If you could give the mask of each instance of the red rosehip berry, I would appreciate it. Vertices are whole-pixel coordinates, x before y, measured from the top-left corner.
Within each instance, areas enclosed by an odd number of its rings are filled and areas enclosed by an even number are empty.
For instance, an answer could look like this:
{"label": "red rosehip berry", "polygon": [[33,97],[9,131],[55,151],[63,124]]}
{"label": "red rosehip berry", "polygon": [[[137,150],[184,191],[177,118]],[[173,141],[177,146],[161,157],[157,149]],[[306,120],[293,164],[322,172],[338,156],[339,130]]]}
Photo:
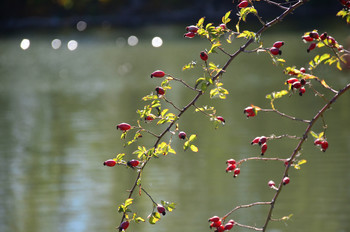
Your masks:
{"label": "red rosehip berry", "polygon": [[307,50],[308,53],[314,49],[316,48],[316,43],[311,43],[308,49]]}
{"label": "red rosehip berry", "polygon": [[217,220],[219,221],[215,221],[210,224],[210,228],[214,227],[217,228],[222,225],[222,224],[221,220]]}
{"label": "red rosehip berry", "polygon": [[232,177],[235,177],[239,175],[240,173],[240,168],[236,168],[235,170],[234,168],[234,176]]}
{"label": "red rosehip berry", "polygon": [[187,136],[185,132],[181,131],[180,131],[178,135],[179,138],[184,140],[186,137]]}
{"label": "red rosehip berry", "polygon": [[267,144],[265,143],[261,145],[261,155],[263,156],[267,149]]}
{"label": "red rosehip berry", "polygon": [[267,142],[267,138],[265,136],[261,136],[259,139],[258,144],[261,145]]}
{"label": "red rosehip berry", "polygon": [[293,83],[291,87],[293,89],[298,89],[303,85],[299,82],[301,81],[297,81]]}
{"label": "red rosehip berry", "polygon": [[241,1],[238,5],[239,8],[246,8],[249,4],[249,2],[245,0]]}
{"label": "red rosehip berry", "polygon": [[234,170],[236,167],[236,165],[234,164],[229,164],[226,169],[226,172],[230,172]]}
{"label": "red rosehip berry", "polygon": [[134,159],[129,161],[128,160],[127,165],[130,167],[135,167],[139,165],[141,163],[137,160]]}
{"label": "red rosehip berry", "polygon": [[328,37],[328,36],[327,32],[325,32],[321,34],[320,39],[323,40],[327,39]]}
{"label": "red rosehip berry", "polygon": [[305,87],[300,87],[299,91],[299,95],[302,96],[306,91]]}
{"label": "red rosehip berry", "polygon": [[165,90],[161,87],[156,87],[155,91],[156,91],[158,95],[164,95],[165,94]]}
{"label": "red rosehip berry", "polygon": [[315,145],[321,145],[323,141],[324,140],[318,139],[317,138],[314,142]]}
{"label": "red rosehip berry", "polygon": [[196,34],[193,32],[189,32],[185,34],[184,33],[184,37],[189,38],[193,38]]}
{"label": "red rosehip berry", "polygon": [[220,27],[224,30],[226,30],[227,29],[226,24],[223,23],[218,26]]}
{"label": "red rosehip berry", "polygon": [[157,206],[157,211],[163,215],[163,217],[166,213],[165,207],[159,204]]}
{"label": "red rosehip berry", "polygon": [[208,54],[204,51],[203,50],[200,54],[200,58],[204,61],[208,60]]}
{"label": "red rosehip berry", "polygon": [[283,185],[285,185],[289,183],[290,182],[290,178],[288,177],[284,177],[283,180]]}
{"label": "red rosehip berry", "polygon": [[224,229],[225,230],[231,230],[233,228],[234,224],[234,223],[227,222],[229,223],[225,224]]}
{"label": "red rosehip berry", "polygon": [[107,166],[112,167],[116,165],[116,161],[112,159],[110,159],[106,160],[103,164],[105,166]]}
{"label": "red rosehip berry", "polygon": [[236,164],[236,161],[234,159],[230,159],[226,161],[226,164],[231,164],[232,165]]}
{"label": "red rosehip berry", "polygon": [[301,85],[305,85],[306,84],[306,80],[302,78],[301,80],[300,78],[300,81]]}
{"label": "red rosehip berry", "polygon": [[285,82],[288,84],[293,84],[295,82],[300,81],[296,78],[290,78]]}
{"label": "red rosehip berry", "polygon": [[306,71],[307,70],[303,67],[301,67],[300,70],[301,73],[305,73]]}
{"label": "red rosehip berry", "polygon": [[260,137],[257,137],[253,139],[251,143],[251,145],[258,144],[260,139]]}
{"label": "red rosehip berry", "polygon": [[125,221],[121,223],[119,227],[119,231],[126,230],[129,226],[129,221]]}
{"label": "red rosehip berry", "polygon": [[303,35],[302,39],[307,42],[312,42],[314,39],[308,35],[304,36]]}
{"label": "red rosehip berry", "polygon": [[293,162],[289,160],[291,159],[287,159],[284,163],[285,167],[286,166],[293,163]]}
{"label": "red rosehip berry", "polygon": [[278,48],[279,48],[284,45],[284,41],[276,41],[273,45],[273,47]]}
{"label": "red rosehip berry", "polygon": [[328,146],[329,146],[327,141],[325,139],[323,142],[322,140],[321,147],[323,152],[325,152],[327,150]]}
{"label": "red rosehip berry", "polygon": [[220,217],[216,216],[214,216],[210,218],[209,217],[208,221],[213,222],[218,222],[220,219]]}
{"label": "red rosehip berry", "polygon": [[282,53],[282,52],[279,48],[273,47],[272,47],[269,49],[271,54],[274,55],[281,55]]}
{"label": "red rosehip berry", "polygon": [[309,35],[310,37],[317,40],[319,38],[319,34],[316,32],[310,32]]}
{"label": "red rosehip berry", "polygon": [[225,123],[225,119],[221,116],[218,116],[215,118],[223,123]]}
{"label": "red rosehip berry", "polygon": [[152,75],[150,75],[152,79],[154,77],[161,78],[165,76],[165,72],[161,70],[157,70],[155,71],[152,73],[150,74]]}
{"label": "red rosehip berry", "polygon": [[268,186],[271,187],[275,186],[275,182],[271,180],[268,182]]}
{"label": "red rosehip berry", "polygon": [[121,123],[117,125],[116,128],[117,129],[119,129],[125,132],[126,131],[130,130],[131,128],[131,126],[127,123]]}
{"label": "red rosehip berry", "polygon": [[328,36],[328,41],[331,45],[335,45],[337,43],[335,39],[331,36]]}
{"label": "red rosehip berry", "polygon": [[153,121],[156,117],[155,115],[151,114],[150,114],[146,116],[145,119],[145,120],[151,122],[149,121]]}
{"label": "red rosehip berry", "polygon": [[197,33],[197,32],[199,28],[198,27],[194,25],[189,25],[191,26],[187,26],[186,29],[188,32]]}
{"label": "red rosehip berry", "polygon": [[216,232],[223,232],[225,229],[226,228],[222,225],[221,225],[218,227],[217,228]]}
{"label": "red rosehip berry", "polygon": [[256,111],[255,108],[250,106],[251,107],[246,107],[243,112],[245,113],[248,118],[250,117],[254,117],[256,115]]}

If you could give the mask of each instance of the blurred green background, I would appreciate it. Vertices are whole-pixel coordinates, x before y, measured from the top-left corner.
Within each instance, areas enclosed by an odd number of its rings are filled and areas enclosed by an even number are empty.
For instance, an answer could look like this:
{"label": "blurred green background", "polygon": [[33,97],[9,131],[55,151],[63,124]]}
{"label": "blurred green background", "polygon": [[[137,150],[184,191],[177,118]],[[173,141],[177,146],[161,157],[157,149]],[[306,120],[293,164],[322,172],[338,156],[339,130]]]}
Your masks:
{"label": "blurred green background", "polygon": [[[0,231],[8,232],[75,231],[115,231],[120,221],[117,208],[125,199],[135,177],[135,171],[121,167],[103,167],[102,162],[120,153],[127,153],[130,159],[138,144],[125,148],[115,125],[121,122],[136,124],[138,117],[136,110],[143,107],[142,97],[151,93],[162,80],[149,78],[149,74],[156,69],[161,69],[192,84],[202,75],[199,56],[200,51],[211,48],[207,41],[199,38],[183,39],[185,25],[195,24],[199,18],[190,14],[187,23],[173,22],[158,24],[151,21],[140,27],[123,27],[110,23],[89,23],[88,19],[77,17],[72,25],[42,27],[38,25],[19,27],[4,27],[0,40]],[[200,152],[182,151],[182,142],[174,138],[173,145],[178,153],[151,161],[144,173],[143,186],[157,201],[164,200],[177,203],[177,209],[166,215],[154,226],[145,223],[138,225],[132,224],[127,231],[209,231],[207,219],[214,215],[222,216],[239,204],[271,200],[274,192],[266,186],[270,179],[278,182],[284,167],[280,163],[251,161],[242,165],[240,176],[235,179],[225,172],[225,161],[230,158],[238,159],[260,155],[259,147],[249,145],[255,136],[288,134],[300,136],[306,128],[305,124],[288,120],[273,114],[259,113],[258,117],[247,119],[242,112],[245,107],[252,104],[265,108],[269,107],[266,94],[286,88],[284,84],[286,77],[280,67],[275,67],[266,53],[240,55],[232,64],[222,80],[230,93],[227,100],[209,99],[204,95],[196,105],[212,105],[226,120],[226,125],[216,130],[210,121],[203,115],[189,110],[180,121],[180,130],[197,134],[196,144]],[[350,229],[349,155],[350,151],[349,118],[350,95],[346,92],[325,116],[329,149],[324,153],[314,147],[311,137],[304,145],[302,155],[308,162],[290,173],[291,183],[285,187],[275,208],[274,219],[294,214],[288,222],[271,222],[268,231],[331,231],[344,232]],[[282,24],[269,31],[261,38],[266,48],[277,40],[285,41],[282,57],[287,60],[286,65],[306,66],[316,53],[306,53],[307,45],[299,39],[303,33],[317,28],[321,32],[326,31],[344,45],[348,42],[349,28],[343,20],[335,18],[334,12],[327,13],[325,17],[334,19],[308,26],[307,16],[302,8],[296,12],[301,18],[287,17]],[[308,88],[304,96],[294,95],[276,101],[276,107],[287,114],[309,119],[324,105]],[[349,71],[340,72],[336,68],[323,65],[315,73],[335,89],[339,89],[349,82]],[[241,223],[260,226],[266,217],[267,207],[260,206],[238,211],[229,217]],[[283,139],[269,142],[266,157],[289,157],[298,141]],[[167,92],[167,97],[181,107],[195,95],[175,82],[173,89]],[[145,219],[152,209],[152,204],[145,194],[135,200],[138,214]],[[68,12],[83,15],[93,14],[88,9],[99,9],[87,2],[79,13],[77,0]],[[126,2],[96,1],[96,4],[107,4],[107,10],[137,1]],[[222,66],[227,58],[221,54],[210,54],[210,60]],[[181,67],[193,60],[198,61],[198,69],[181,72]],[[237,39],[230,45],[225,45],[228,51],[236,50],[244,41]],[[152,136],[144,136],[139,143],[149,147],[154,143]],[[228,10],[237,11],[231,2],[228,9],[224,3],[218,19]],[[154,1],[152,7],[166,8],[166,4]],[[28,16],[19,12],[14,22],[21,22],[20,17]],[[317,133],[322,131],[322,126],[319,122],[314,129]],[[44,17],[54,15],[48,10],[43,10]],[[169,8],[177,6],[177,1],[169,1]],[[38,4],[46,1],[27,1],[26,4]],[[324,91],[316,82],[315,88]],[[318,1],[311,1],[308,9]],[[326,91],[325,96],[330,99],[331,94]],[[153,124],[146,124],[146,128],[153,128]],[[256,24],[252,16],[249,23]],[[246,231],[240,227],[235,231]],[[334,2],[328,4],[331,10]]]}

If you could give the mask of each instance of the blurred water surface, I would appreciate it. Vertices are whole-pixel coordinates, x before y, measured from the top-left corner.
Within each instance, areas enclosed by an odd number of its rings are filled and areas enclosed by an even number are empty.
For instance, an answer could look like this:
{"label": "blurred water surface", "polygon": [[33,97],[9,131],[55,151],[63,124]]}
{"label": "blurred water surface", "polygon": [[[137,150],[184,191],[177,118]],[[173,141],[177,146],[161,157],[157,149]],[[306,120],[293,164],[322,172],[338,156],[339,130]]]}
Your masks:
{"label": "blurred water surface", "polygon": [[[0,232],[114,231],[120,220],[117,208],[125,199],[135,177],[135,171],[119,167],[109,168],[102,165],[103,161],[125,152],[131,156],[137,145],[124,148],[114,125],[123,121],[136,124],[137,117],[136,110],[144,106],[141,97],[152,92],[162,81],[149,78],[149,74],[156,69],[161,69],[192,84],[201,74],[200,68],[186,72],[180,71],[183,65],[195,59],[200,65],[199,52],[205,48],[210,49],[209,44],[196,38],[191,40],[182,38],[183,30],[175,27],[151,27],[134,30],[102,30],[79,33],[67,31],[59,32],[27,33],[0,38],[0,214]],[[198,135],[199,153],[182,152],[182,142],[174,139],[173,145],[177,150],[177,154],[154,160],[147,166],[143,179],[143,185],[156,201],[165,200],[177,203],[177,209],[163,218],[155,227],[147,223],[130,226],[129,231],[209,231],[207,218],[214,215],[223,215],[237,205],[260,201],[269,201],[274,193],[266,186],[270,178],[278,182],[284,166],[278,163],[252,162],[243,164],[239,178],[233,179],[231,174],[225,174],[225,160],[231,158],[237,159],[260,155],[259,148],[250,146],[250,142],[255,136],[288,134],[300,136],[306,127],[303,123],[289,121],[272,114],[261,114],[257,117],[247,120],[241,112],[247,105],[254,104],[268,109],[270,103],[264,99],[265,94],[285,88],[282,69],[274,67],[266,54],[242,54],[229,68],[223,82],[230,93],[226,101],[202,97],[197,105],[213,105],[226,120],[226,125],[216,130],[206,117],[191,110],[180,120],[180,129]],[[272,232],[285,231],[331,231],[344,232],[350,230],[350,175],[348,171],[350,147],[349,121],[350,115],[350,96],[347,92],[324,117],[328,124],[327,135],[330,146],[326,153],[320,152],[310,138],[302,149],[302,156],[309,161],[299,170],[290,171],[291,183],[283,190],[272,217],[277,218],[293,214],[292,220],[285,222],[272,222],[269,227]],[[268,46],[276,40],[284,40],[283,57],[289,65],[306,66],[313,54],[306,54],[306,45],[300,41],[300,31],[280,34],[267,34],[263,41]],[[323,102],[308,91],[303,97],[295,95],[276,101],[277,108],[297,117],[310,119],[322,106]],[[268,209],[262,206],[238,211],[230,217],[242,223],[262,225]],[[323,65],[315,74],[323,76],[329,84],[338,89],[349,82],[349,72],[340,72]],[[288,157],[298,142],[284,139],[270,142],[266,156]],[[177,83],[167,94],[168,98],[180,106],[185,104],[195,95]],[[144,195],[136,200],[140,216],[146,217],[151,212],[152,202]],[[212,54],[209,58],[222,66],[226,58],[222,55]],[[333,33],[343,43],[348,32],[334,29]],[[152,137],[145,136],[139,141],[146,146],[153,146]],[[152,39],[157,36],[163,40],[159,47],[152,47]],[[25,51],[20,46],[24,38],[30,41],[29,45]],[[239,46],[240,41],[233,41],[231,51]],[[315,131],[320,133],[323,124],[316,124]]]}

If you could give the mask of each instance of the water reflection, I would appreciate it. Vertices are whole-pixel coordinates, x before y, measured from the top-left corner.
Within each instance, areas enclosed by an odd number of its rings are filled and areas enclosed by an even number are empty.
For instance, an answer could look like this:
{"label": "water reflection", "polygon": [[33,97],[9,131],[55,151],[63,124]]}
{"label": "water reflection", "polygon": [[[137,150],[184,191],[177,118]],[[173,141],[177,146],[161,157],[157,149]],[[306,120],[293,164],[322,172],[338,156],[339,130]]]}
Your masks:
{"label": "water reflection", "polygon": [[138,38],[136,36],[132,35],[133,36],[128,37],[127,41],[129,46],[136,46],[138,43]]}
{"label": "water reflection", "polygon": [[72,51],[76,50],[78,46],[78,42],[75,40],[70,40],[67,44],[67,48],[71,51]]}
{"label": "water reflection", "polygon": [[62,43],[60,39],[54,39],[51,43],[52,48],[55,49],[55,50],[60,48]]}
{"label": "water reflection", "polygon": [[20,44],[20,46],[23,50],[27,50],[30,46],[30,40],[28,39],[23,39]]}
{"label": "water reflection", "polygon": [[[148,73],[159,67],[191,82],[195,71],[183,72],[179,71],[183,65],[197,58],[197,52],[208,46],[206,42],[170,41],[162,48],[167,57],[161,56],[149,44],[133,49],[127,46],[126,35],[117,35],[101,43],[93,42],[95,37],[89,37],[89,43],[81,41],[77,52],[54,51],[47,45],[50,37],[35,40],[35,44],[44,45],[26,52],[18,52],[18,41],[2,41],[0,47],[3,52],[0,56],[1,77],[0,102],[0,132],[1,138],[0,175],[0,231],[8,232],[75,231],[113,231],[120,219],[116,211],[117,205],[124,201],[135,174],[132,170],[123,168],[105,168],[101,163],[121,151],[130,155],[136,146],[124,149],[115,128],[115,124],[124,120],[136,125],[136,109],[142,107],[141,97],[153,91],[161,82],[157,79],[150,79]],[[283,86],[281,73],[270,72],[271,62],[262,56],[246,56],[240,58],[239,65],[229,68],[242,76],[235,78],[234,73],[223,80],[230,93],[228,101],[212,100],[198,103],[213,105],[226,120],[226,125],[216,131],[205,116],[189,112],[181,120],[180,127],[198,135],[197,144],[200,150],[197,154],[182,151],[182,141],[173,140],[178,154],[152,161],[144,177],[144,186],[157,201],[164,200],[177,202],[177,209],[162,219],[156,227],[146,224],[130,226],[131,231],[160,231],[165,229],[171,232],[182,230],[191,231],[209,231],[206,219],[213,215],[223,215],[235,205],[270,199],[272,193],[266,184],[269,179],[277,180],[279,171],[284,167],[277,164],[253,162],[242,167],[240,177],[235,179],[225,172],[225,160],[259,155],[257,149],[248,145],[254,137],[274,133],[279,134],[278,128],[291,134],[298,132],[304,125],[289,124],[279,118],[261,123],[266,117],[262,114],[257,118],[247,120],[239,109],[253,103],[266,108],[269,103],[259,95],[262,87],[268,93]],[[274,214],[276,218],[294,213],[289,226],[276,222],[270,225],[273,231],[345,231],[349,228],[350,202],[350,190],[346,184],[350,179],[348,173],[350,145],[350,136],[344,128],[348,126],[350,100],[348,95],[339,100],[327,117],[328,124],[327,137],[331,144],[327,153],[319,152],[309,140],[303,150],[308,162],[299,172],[291,171],[292,182],[288,185],[289,191],[284,192]],[[285,110],[294,109],[293,115],[312,115],[316,109],[309,107],[313,103],[312,99],[292,95]],[[239,221],[248,224],[260,223],[267,210],[262,207],[242,211],[232,216]],[[296,142],[284,140],[282,143],[271,141],[268,155],[285,155]],[[194,95],[176,85],[166,95],[180,105]],[[146,217],[150,213],[152,204],[145,195],[136,201],[140,208],[140,215]],[[252,61],[265,76],[248,72]],[[152,143],[153,139],[146,136],[141,140],[146,144]],[[298,57],[286,48],[285,54]],[[347,74],[339,74],[339,78],[348,79]],[[61,36],[63,42],[69,40]]]}

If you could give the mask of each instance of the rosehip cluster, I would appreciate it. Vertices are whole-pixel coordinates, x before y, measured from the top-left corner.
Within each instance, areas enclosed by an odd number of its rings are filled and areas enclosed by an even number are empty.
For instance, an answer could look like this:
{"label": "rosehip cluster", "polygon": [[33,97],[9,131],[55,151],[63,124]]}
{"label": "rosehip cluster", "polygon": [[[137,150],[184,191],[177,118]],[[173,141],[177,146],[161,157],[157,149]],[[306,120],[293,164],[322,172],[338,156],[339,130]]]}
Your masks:
{"label": "rosehip cluster", "polygon": [[350,8],[350,1],[348,0],[340,0],[340,3],[344,6],[348,8]]}
{"label": "rosehip cluster", "polygon": [[257,112],[255,107],[254,107],[248,106],[250,107],[246,107],[243,112],[244,112],[245,115],[246,113],[247,118],[256,116],[256,112]]}
{"label": "rosehip cluster", "polygon": [[271,54],[274,55],[281,55],[282,53],[281,49],[280,51],[280,46],[281,48],[284,44],[284,41],[276,41],[270,49],[269,49]]}
{"label": "rosehip cluster", "polygon": [[259,144],[257,145],[261,146],[261,155],[263,156],[265,153],[267,149],[267,143],[266,145],[267,139],[265,136],[260,136],[262,137],[257,137],[252,140],[251,145]]}
{"label": "rosehip cluster", "polygon": [[214,216],[208,219],[210,220],[207,221],[211,222],[210,224],[210,228],[216,228],[215,232],[222,232],[226,230],[231,230],[234,225],[235,225],[235,221],[231,219],[224,225],[223,226],[222,221],[219,216]]}
{"label": "rosehip cluster", "polygon": [[186,29],[187,33],[184,34],[184,37],[188,38],[192,38],[196,35],[199,28],[197,26],[193,25],[189,26],[187,26]]}
{"label": "rosehip cluster", "polygon": [[306,83],[305,79],[300,79],[300,80],[296,78],[289,78],[286,82],[286,84],[290,84],[291,86],[291,90],[296,89],[300,90],[299,91],[299,95],[302,96],[306,91],[305,87],[304,86]]}
{"label": "rosehip cluster", "polygon": [[322,151],[325,152],[327,150],[328,146],[329,146],[327,141],[324,139],[317,139],[314,141],[314,145],[319,146],[320,146]]}
{"label": "rosehip cluster", "polygon": [[[307,50],[307,52],[309,52],[314,49],[315,49],[317,45],[314,41],[322,41],[326,42],[329,46],[336,47],[338,43],[333,37],[328,35],[327,32],[325,32],[320,35],[315,31],[311,31],[313,32],[306,33],[302,38],[304,42],[312,42],[309,46]],[[338,50],[342,50],[342,49],[339,45]]]}
{"label": "rosehip cluster", "polygon": [[233,176],[234,178],[240,174],[240,168],[237,168],[236,165],[236,161],[234,159],[230,159],[226,161],[227,166],[226,171],[226,172],[230,172],[232,171],[234,172],[234,176]]}

